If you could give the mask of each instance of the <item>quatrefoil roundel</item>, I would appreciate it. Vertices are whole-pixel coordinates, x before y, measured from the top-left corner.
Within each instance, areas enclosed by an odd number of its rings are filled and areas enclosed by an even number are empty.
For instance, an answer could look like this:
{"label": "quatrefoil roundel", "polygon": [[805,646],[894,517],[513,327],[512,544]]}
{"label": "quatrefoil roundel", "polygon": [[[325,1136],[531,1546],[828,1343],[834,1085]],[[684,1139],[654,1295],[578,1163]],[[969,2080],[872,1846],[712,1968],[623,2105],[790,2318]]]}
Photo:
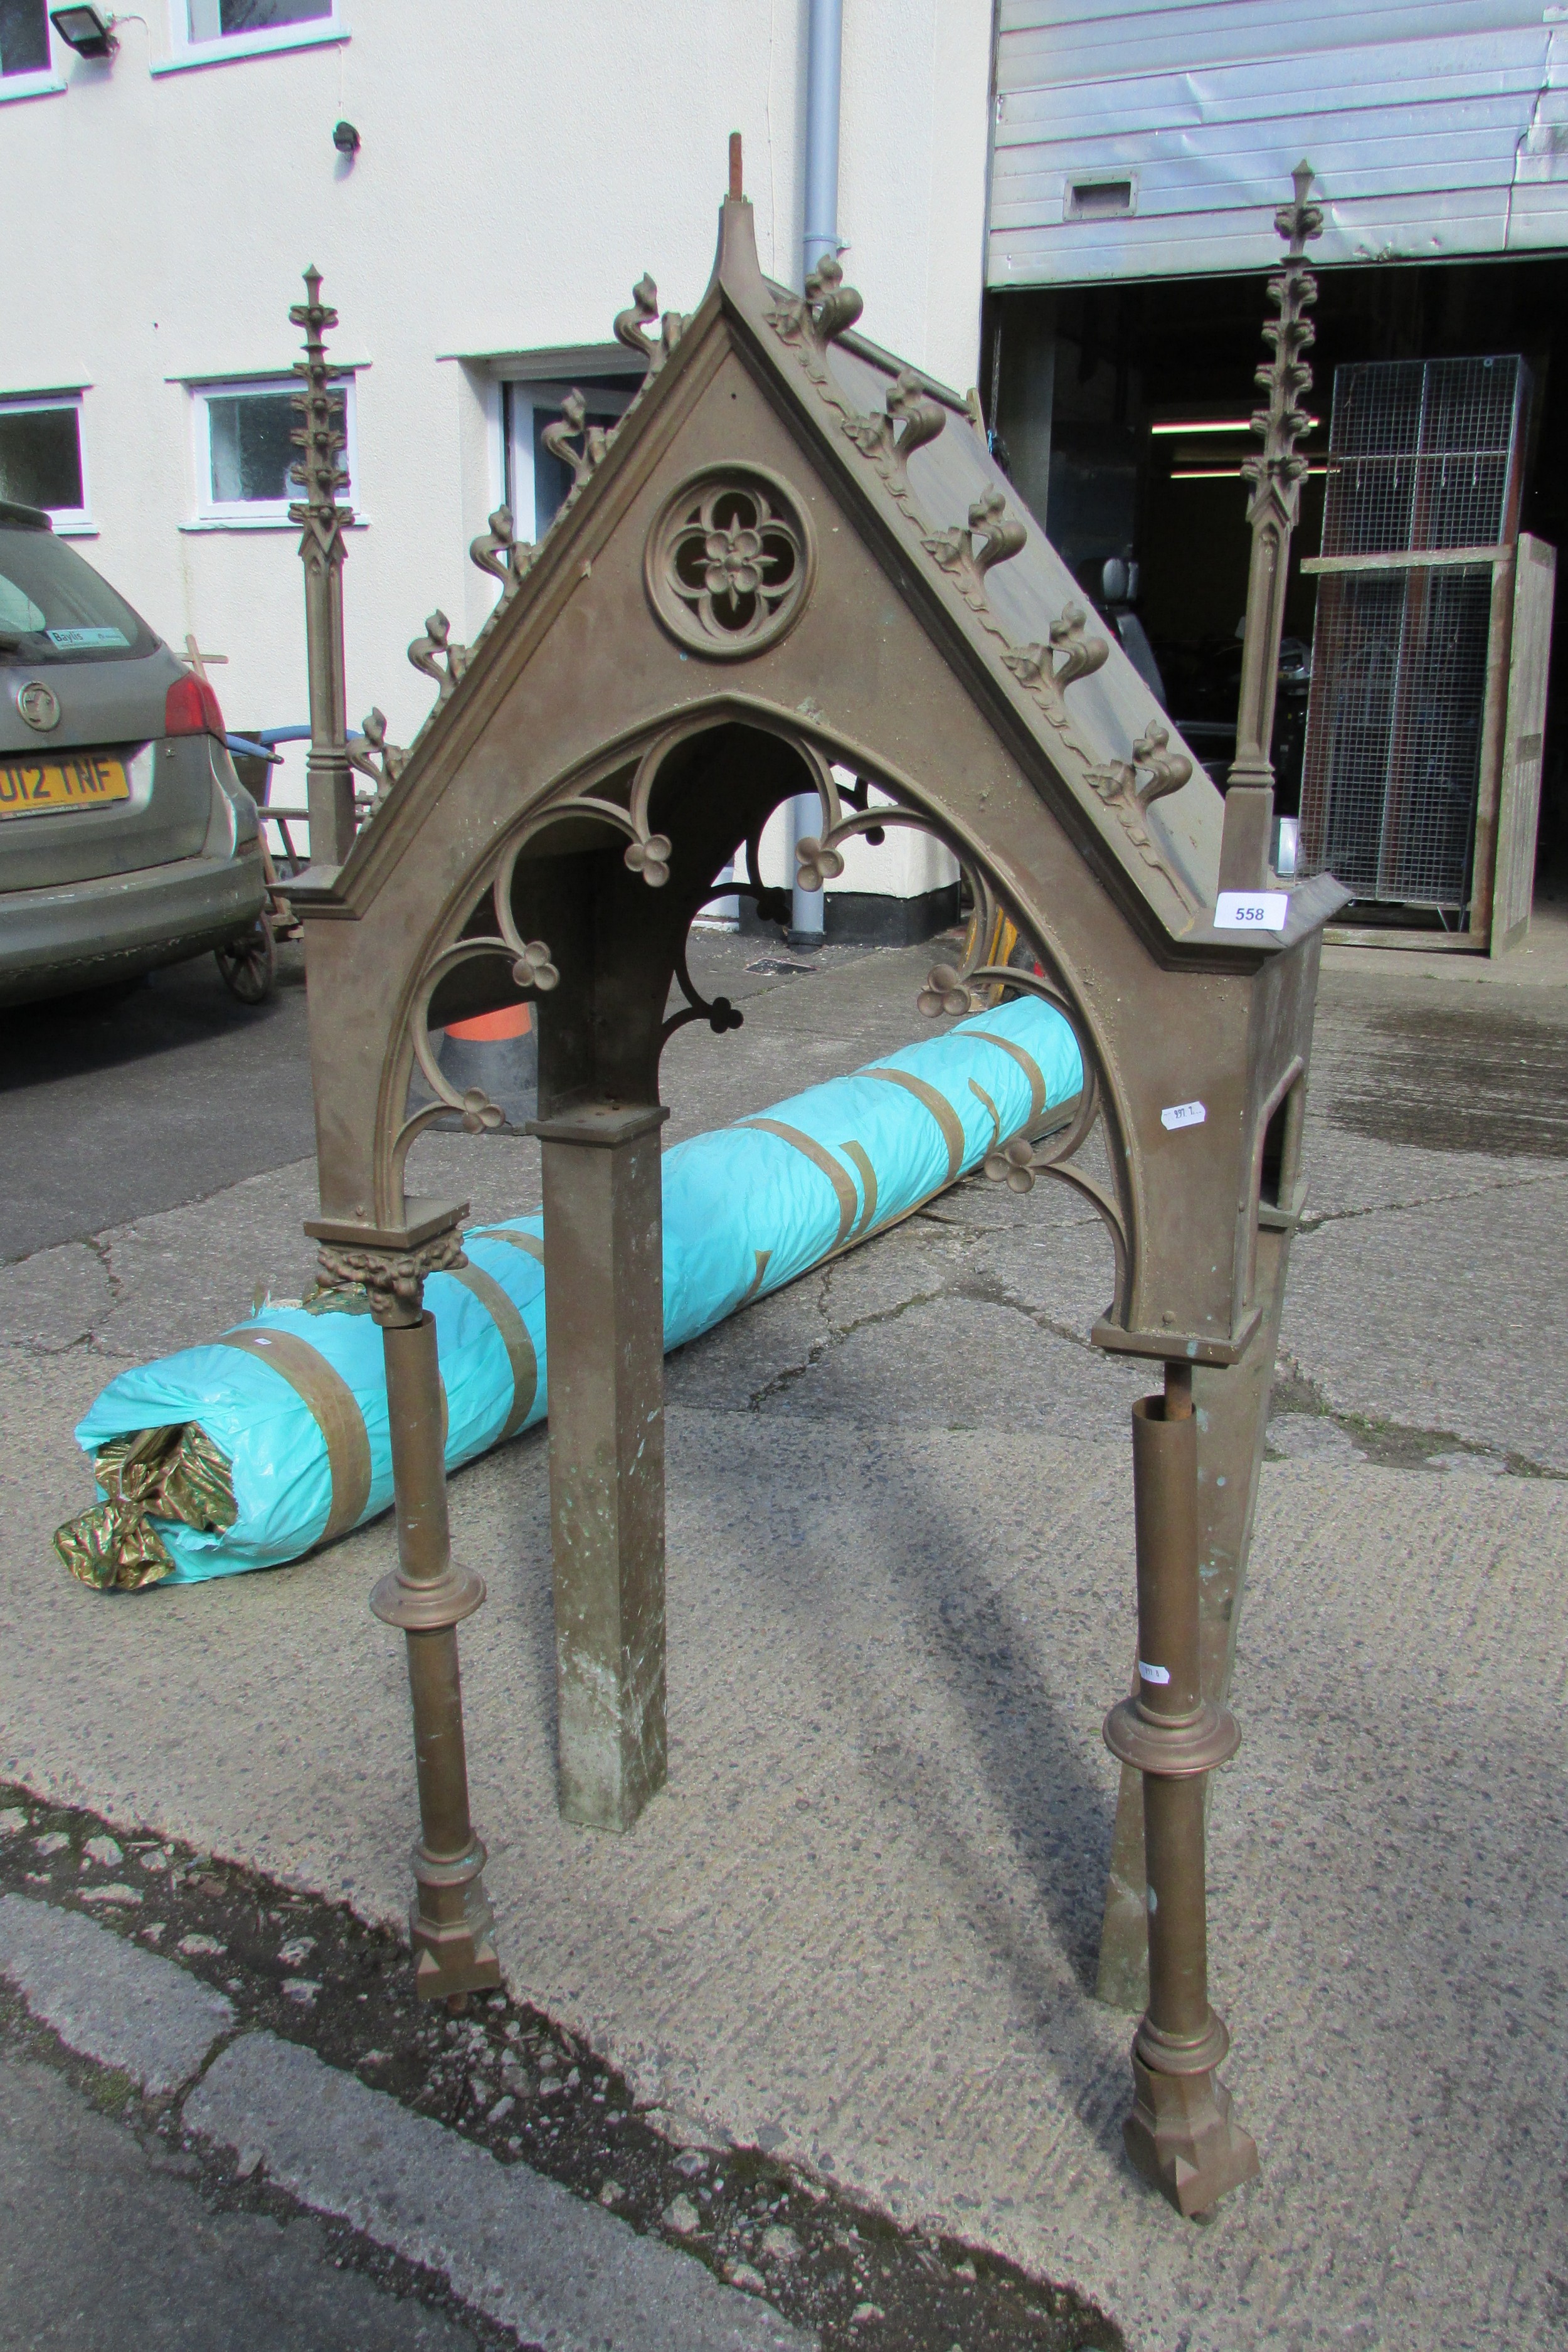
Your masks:
{"label": "quatrefoil roundel", "polygon": [[797,620],[809,596],[815,571],[815,549],[806,518],[784,481],[759,467],[726,465],[710,467],[692,477],[668,500],[647,540],[644,570],[650,599],[661,621],[681,643],[711,657],[747,657],[778,640]]}

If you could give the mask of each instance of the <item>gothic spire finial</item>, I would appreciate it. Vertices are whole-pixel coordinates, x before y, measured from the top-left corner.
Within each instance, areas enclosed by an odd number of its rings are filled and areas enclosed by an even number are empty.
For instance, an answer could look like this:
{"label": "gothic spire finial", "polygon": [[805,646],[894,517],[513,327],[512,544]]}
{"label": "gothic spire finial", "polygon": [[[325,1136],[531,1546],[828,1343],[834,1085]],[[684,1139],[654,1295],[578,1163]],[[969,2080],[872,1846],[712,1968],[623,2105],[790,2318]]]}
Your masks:
{"label": "gothic spire finial", "polygon": [[344,700],[341,572],[344,555],[343,528],[353,520],[352,509],[338,499],[350,480],[342,461],[345,446],[343,394],[334,389],[349,373],[328,363],[324,332],[339,323],[335,310],[321,301],[321,275],[312,263],[303,273],[307,301],[290,307],[289,320],[305,331],[305,357],[293,364],[300,383],[291,401],[300,421],[289,436],[300,454],[289,471],[304,494],[289,507],[289,519],[301,526],[300,552],[304,566],[311,739],[307,765],[312,858],[322,864],[341,865],[352,844],[354,820]]}
{"label": "gothic spire finial", "polygon": [[1268,402],[1251,419],[1263,448],[1242,462],[1241,473],[1251,488],[1248,513],[1252,544],[1238,705],[1236,755],[1228,773],[1218,887],[1255,889],[1263,887],[1273,809],[1271,743],[1289,548],[1309,461],[1295,445],[1315,422],[1302,404],[1313,378],[1304,355],[1315,338],[1313,327],[1302,313],[1316,300],[1317,280],[1303,258],[1306,244],[1323,230],[1323,210],[1306,200],[1313,169],[1305,160],[1294,169],[1294,201],[1277,211],[1274,226],[1288,249],[1282,264],[1268,279],[1268,294],[1279,315],[1262,329],[1273,356],[1255,375]]}

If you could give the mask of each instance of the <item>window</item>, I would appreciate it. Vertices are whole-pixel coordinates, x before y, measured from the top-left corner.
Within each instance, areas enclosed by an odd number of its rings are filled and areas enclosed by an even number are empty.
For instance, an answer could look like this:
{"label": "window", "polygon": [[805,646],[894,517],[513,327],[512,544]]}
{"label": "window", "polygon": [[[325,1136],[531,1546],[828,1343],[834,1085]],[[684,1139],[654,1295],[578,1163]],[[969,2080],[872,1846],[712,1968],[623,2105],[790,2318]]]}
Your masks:
{"label": "window", "polygon": [[54,70],[47,12],[47,0],[0,0],[0,99],[26,97],[63,89],[65,85]]}
{"label": "window", "polygon": [[58,530],[90,531],[80,433],[80,397],[74,394],[0,400],[0,499],[48,511]]}
{"label": "window", "polygon": [[153,67],[155,72],[347,38],[337,0],[170,0],[174,54]]}
{"label": "window", "polygon": [[[293,404],[298,386],[292,379],[199,384],[191,387],[194,410],[197,527],[256,528],[287,526],[289,506],[305,495],[290,472],[301,454],[293,438],[300,418]],[[341,386],[347,441],[343,461],[352,479],[338,493],[343,503],[352,503],[355,463],[353,384]]]}
{"label": "window", "polygon": [[[542,539],[572,487],[572,468],[545,446],[544,433],[561,419],[563,404],[573,383],[509,381],[503,384],[505,468],[505,496],[514,516],[514,528],[520,540]],[[620,379],[577,378],[576,386],[584,394],[588,425],[603,427],[616,423],[630,403],[636,383]]]}
{"label": "window", "polygon": [[226,39],[263,32],[272,32],[288,26],[331,18],[334,0],[187,0],[189,37],[193,41]]}

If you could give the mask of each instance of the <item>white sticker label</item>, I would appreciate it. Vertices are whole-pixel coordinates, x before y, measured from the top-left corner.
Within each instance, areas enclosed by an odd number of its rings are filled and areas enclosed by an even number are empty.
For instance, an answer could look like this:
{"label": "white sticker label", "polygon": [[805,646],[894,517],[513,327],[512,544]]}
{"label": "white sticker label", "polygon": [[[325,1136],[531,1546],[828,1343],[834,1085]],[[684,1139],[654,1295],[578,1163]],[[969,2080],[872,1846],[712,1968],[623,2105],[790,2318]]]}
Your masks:
{"label": "white sticker label", "polygon": [[1214,922],[1215,929],[1265,931],[1283,931],[1288,919],[1289,898],[1288,892],[1245,892],[1230,890],[1218,893]]}
{"label": "white sticker label", "polygon": [[1161,1113],[1162,1124],[1167,1130],[1174,1130],[1204,1124],[1206,1118],[1206,1108],[1202,1101],[1191,1101],[1186,1103],[1164,1108]]}
{"label": "white sticker label", "polygon": [[100,647],[126,647],[132,642],[122,630],[114,626],[80,626],[48,628],[42,632],[53,646],[63,650],[69,650]]}
{"label": "white sticker label", "polygon": [[1147,1683],[1159,1685],[1167,1685],[1171,1679],[1169,1671],[1162,1666],[1148,1664],[1141,1660],[1138,1663],[1138,1672],[1142,1680]]}

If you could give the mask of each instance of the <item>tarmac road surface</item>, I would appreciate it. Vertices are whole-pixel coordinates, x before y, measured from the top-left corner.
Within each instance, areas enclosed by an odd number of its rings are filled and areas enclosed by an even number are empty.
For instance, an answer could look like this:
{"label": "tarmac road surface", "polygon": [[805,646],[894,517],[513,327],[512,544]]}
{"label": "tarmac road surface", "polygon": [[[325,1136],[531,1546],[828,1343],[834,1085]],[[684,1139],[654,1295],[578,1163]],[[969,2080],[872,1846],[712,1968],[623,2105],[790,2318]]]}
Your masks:
{"label": "tarmac road surface", "polygon": [[84,1240],[110,1224],[200,1198],[244,1176],[289,1163],[314,1150],[302,950],[286,945],[279,950],[279,986],[271,1001],[255,1009],[239,1004],[222,982],[212,956],[159,971],[124,992],[105,992],[8,1008],[0,1023],[0,1262],[61,1243]]}
{"label": "tarmac road surface", "polygon": [[212,2210],[189,2178],[200,2166],[177,2151],[150,2149],[49,2067],[6,2053],[0,2059],[0,2352],[475,2352],[479,2338],[444,2314],[385,2291],[355,2269],[338,2267],[324,2224],[308,2213],[281,2221],[258,2213]]}

